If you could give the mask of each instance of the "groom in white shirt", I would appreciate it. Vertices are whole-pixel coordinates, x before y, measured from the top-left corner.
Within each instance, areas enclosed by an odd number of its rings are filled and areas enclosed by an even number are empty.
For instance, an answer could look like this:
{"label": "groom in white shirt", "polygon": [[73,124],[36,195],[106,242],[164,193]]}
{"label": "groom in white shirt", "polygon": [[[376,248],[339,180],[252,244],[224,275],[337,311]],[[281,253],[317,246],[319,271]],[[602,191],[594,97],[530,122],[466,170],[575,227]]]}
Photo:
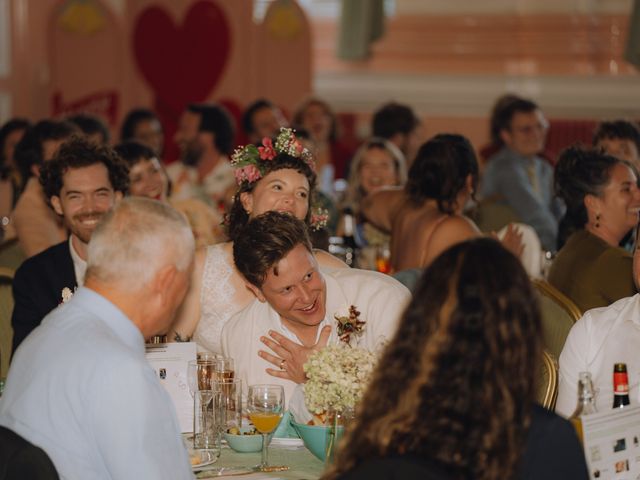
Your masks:
{"label": "groom in white shirt", "polygon": [[[354,269],[320,269],[314,256],[305,223],[288,214],[277,212],[268,212],[252,220],[245,226],[245,232],[234,243],[233,251],[236,268],[244,277],[257,299],[236,315],[224,326],[222,333],[222,347],[224,355],[235,359],[236,373],[247,385],[265,383],[279,384],[285,388],[285,401],[289,402],[296,386],[306,380],[302,367],[310,354],[326,345],[349,340],[350,344],[376,352],[393,336],[398,322],[410,298],[409,290],[392,278],[379,273]],[[338,331],[338,317],[347,316],[351,306],[357,310],[361,328],[347,337]],[[263,350],[266,344],[271,351]]]}

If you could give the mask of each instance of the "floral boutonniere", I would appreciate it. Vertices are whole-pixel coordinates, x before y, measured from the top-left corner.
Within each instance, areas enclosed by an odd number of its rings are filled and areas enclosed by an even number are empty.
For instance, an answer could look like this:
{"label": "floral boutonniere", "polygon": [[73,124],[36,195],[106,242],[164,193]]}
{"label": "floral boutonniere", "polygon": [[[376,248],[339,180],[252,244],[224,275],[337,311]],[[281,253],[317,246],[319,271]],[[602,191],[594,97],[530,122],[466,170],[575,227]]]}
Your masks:
{"label": "floral boutonniere", "polygon": [[62,298],[61,299],[61,303],[67,303],[72,297],[74,293],[70,288],[66,287],[65,286],[62,290],[61,294]]}
{"label": "floral boutonniere", "polygon": [[340,340],[348,345],[350,345],[352,334],[357,337],[361,336],[364,330],[365,321],[359,318],[361,312],[358,311],[355,306],[351,305],[348,310],[348,313],[341,312],[334,315],[337,322],[337,332]]}

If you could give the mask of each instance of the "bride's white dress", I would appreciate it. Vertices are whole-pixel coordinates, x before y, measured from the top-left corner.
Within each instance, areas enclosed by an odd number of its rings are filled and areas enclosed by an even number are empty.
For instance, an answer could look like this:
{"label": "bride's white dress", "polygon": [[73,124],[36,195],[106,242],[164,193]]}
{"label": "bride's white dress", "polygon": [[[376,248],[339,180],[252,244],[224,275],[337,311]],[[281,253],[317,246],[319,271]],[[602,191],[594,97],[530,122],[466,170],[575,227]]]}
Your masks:
{"label": "bride's white dress", "polygon": [[233,262],[231,254],[225,251],[222,244],[216,244],[207,247],[206,257],[204,266],[200,299],[201,315],[192,339],[202,348],[214,353],[221,353],[221,334],[223,326],[237,312],[244,308],[245,304],[238,301],[236,289],[231,281],[233,273]]}

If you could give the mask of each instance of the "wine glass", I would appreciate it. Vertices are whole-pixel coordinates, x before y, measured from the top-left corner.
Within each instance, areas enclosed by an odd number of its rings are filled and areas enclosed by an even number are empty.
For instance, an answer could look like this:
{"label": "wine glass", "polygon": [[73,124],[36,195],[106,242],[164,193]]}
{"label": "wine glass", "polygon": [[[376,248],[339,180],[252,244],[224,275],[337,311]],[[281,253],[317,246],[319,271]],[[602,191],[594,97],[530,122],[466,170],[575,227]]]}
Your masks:
{"label": "wine glass", "polygon": [[268,435],[276,429],[283,415],[284,407],[284,391],[282,386],[276,385],[253,385],[248,387],[247,404],[247,412],[256,429],[262,434],[262,458],[259,467],[262,471],[268,467],[267,453]]}

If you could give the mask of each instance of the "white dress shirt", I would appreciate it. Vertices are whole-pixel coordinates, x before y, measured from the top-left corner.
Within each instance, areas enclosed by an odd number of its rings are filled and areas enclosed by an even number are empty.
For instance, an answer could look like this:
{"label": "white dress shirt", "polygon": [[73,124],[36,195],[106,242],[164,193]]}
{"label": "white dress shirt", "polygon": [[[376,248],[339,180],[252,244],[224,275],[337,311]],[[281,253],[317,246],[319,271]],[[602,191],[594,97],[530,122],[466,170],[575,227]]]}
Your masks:
{"label": "white dress shirt", "polygon": [[[410,299],[410,293],[404,286],[390,276],[371,271],[344,269],[320,269],[326,283],[326,314],[318,329],[318,334],[325,325],[330,325],[332,329],[328,344],[336,344],[339,340],[336,330],[335,314],[348,311],[349,306],[353,305],[361,312],[360,319],[366,322],[362,335],[357,342],[358,346],[374,352],[378,352],[393,335],[402,314]],[[247,307],[232,317],[222,329],[222,345],[223,355],[234,358],[237,377],[242,379],[245,388],[253,384],[275,384],[284,386],[286,404],[292,397],[296,386],[295,382],[274,377],[265,372],[267,368],[278,368],[257,355],[259,350],[270,351],[260,340],[261,336],[268,336],[268,331],[273,330],[299,343],[299,339],[283,325],[279,315],[269,304],[255,300]]]}
{"label": "white dress shirt", "polygon": [[49,455],[62,479],[189,479],[193,477],[172,401],[145,357],[144,340],[140,331],[117,307],[92,290],[81,287],[68,302],[53,310],[17,349],[9,372],[5,390],[0,400],[0,424],[14,431],[43,450]]}
{"label": "white dress shirt", "polygon": [[556,407],[556,412],[569,418],[577,406],[577,385],[580,372],[587,371],[591,373],[596,395],[596,406],[599,411],[611,410],[613,403],[613,369],[615,363],[625,362],[627,366],[631,404],[640,405],[639,391],[640,357],[640,293],[633,296],[621,299],[609,306],[590,310],[572,327],[560,356],[559,391]]}
{"label": "white dress shirt", "polygon": [[72,240],[74,235],[70,235],[68,240],[70,253],[73,262],[77,285],[80,287],[84,284],[84,279],[86,271],[87,265],[86,260],[83,260],[74,248]]}

